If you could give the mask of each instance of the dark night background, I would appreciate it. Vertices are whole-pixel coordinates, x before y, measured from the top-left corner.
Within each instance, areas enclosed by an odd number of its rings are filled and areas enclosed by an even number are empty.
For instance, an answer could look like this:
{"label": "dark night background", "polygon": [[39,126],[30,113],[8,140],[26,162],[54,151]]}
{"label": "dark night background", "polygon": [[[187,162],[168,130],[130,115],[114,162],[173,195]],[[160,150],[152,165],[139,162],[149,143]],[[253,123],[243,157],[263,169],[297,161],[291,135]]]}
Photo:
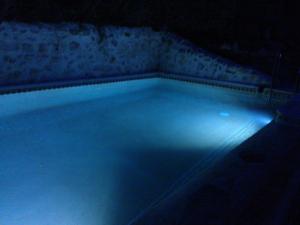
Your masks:
{"label": "dark night background", "polygon": [[82,1],[62,0],[1,0],[0,21],[47,22],[55,23],[62,22],[70,22],[91,23],[99,25],[142,26],[150,26],[157,30],[174,32],[185,38],[189,39],[200,47],[234,60],[239,63],[252,66],[269,74],[273,74],[274,63],[278,54],[282,53],[280,67],[275,73],[277,82],[284,84],[292,84],[296,82],[296,76],[300,66],[300,37],[299,26],[300,16],[298,3],[284,0],[253,0],[249,1],[227,0],[86,0]]}

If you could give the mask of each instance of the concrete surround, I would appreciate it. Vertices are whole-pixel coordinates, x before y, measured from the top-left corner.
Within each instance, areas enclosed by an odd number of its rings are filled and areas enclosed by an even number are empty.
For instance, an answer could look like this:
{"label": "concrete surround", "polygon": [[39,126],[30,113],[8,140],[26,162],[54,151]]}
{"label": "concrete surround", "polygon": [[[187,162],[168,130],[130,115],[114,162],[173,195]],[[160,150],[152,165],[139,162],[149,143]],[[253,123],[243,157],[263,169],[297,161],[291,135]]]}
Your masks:
{"label": "concrete surround", "polygon": [[107,27],[98,27],[86,24],[31,24],[8,22],[2,22],[0,26],[0,87],[31,84],[92,79],[143,74],[151,72],[161,72],[184,75],[190,77],[233,82],[263,86],[268,86],[270,82],[270,77],[252,69],[246,68],[207,52],[172,34],[163,32],[156,32],[149,28]]}

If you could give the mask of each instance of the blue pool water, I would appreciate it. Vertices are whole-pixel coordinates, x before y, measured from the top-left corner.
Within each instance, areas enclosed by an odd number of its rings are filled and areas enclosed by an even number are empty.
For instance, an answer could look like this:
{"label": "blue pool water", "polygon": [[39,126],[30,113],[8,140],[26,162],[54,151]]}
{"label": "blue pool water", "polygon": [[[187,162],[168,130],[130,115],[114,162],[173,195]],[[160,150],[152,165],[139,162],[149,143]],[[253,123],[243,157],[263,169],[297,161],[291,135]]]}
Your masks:
{"label": "blue pool water", "polygon": [[0,224],[9,225],[118,225],[127,224],[146,208],[180,184],[195,165],[204,165],[208,167],[273,120],[272,115],[261,100],[248,95],[232,91],[176,81],[159,79],[142,80],[50,90],[0,96]]}

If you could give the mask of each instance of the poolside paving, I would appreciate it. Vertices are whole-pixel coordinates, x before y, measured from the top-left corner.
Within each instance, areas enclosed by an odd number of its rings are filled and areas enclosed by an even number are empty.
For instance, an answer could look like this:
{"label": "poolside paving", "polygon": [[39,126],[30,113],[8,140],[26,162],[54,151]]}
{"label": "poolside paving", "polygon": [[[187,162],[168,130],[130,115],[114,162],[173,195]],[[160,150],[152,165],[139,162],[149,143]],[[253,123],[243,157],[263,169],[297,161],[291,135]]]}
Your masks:
{"label": "poolside paving", "polygon": [[138,225],[163,225],[173,224],[188,225],[193,225],[208,224],[219,225],[228,224],[232,225],[277,224],[299,224],[300,218],[300,168],[299,164],[300,158],[299,144],[300,140],[300,129],[296,127],[286,125],[273,122],[242,144],[219,163],[211,172],[207,173],[205,178],[199,179],[203,174],[194,177],[191,182],[186,185],[175,192],[163,201],[148,210],[145,214],[138,218],[131,224]]}

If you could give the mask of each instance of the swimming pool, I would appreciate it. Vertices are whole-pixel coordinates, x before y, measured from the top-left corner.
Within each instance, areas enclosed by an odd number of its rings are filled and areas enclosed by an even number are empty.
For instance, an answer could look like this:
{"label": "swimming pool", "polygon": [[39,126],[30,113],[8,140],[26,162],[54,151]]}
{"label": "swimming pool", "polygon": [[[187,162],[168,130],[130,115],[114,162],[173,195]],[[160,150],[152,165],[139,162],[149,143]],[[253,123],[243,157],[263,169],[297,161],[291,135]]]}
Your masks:
{"label": "swimming pool", "polygon": [[161,199],[187,179],[193,169],[198,166],[198,172],[209,168],[226,154],[272,121],[273,115],[263,100],[251,94],[197,84],[167,79],[152,78],[148,79],[38,91],[5,95],[0,95],[0,224],[17,225],[118,225],[127,224],[152,203]]}

